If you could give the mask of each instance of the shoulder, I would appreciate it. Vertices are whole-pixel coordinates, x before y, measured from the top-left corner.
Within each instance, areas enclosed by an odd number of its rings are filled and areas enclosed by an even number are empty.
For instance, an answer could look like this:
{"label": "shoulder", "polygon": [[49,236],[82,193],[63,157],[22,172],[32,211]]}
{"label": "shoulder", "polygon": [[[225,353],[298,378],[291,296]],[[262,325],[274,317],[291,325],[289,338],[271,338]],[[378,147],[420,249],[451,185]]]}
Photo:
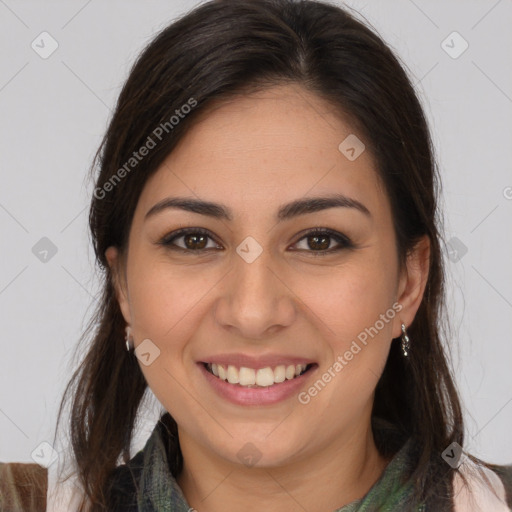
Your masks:
{"label": "shoulder", "polygon": [[[0,512],[45,512],[47,507],[48,477],[48,470],[36,464],[28,463],[0,463]],[[137,512],[137,496],[138,484],[143,465],[143,454],[140,452],[126,464],[117,467],[111,475],[108,496],[110,512]]]}
{"label": "shoulder", "polygon": [[48,481],[47,469],[37,464],[27,463],[0,463],[0,511],[25,512],[44,512],[46,508]]}
{"label": "shoulder", "polygon": [[455,512],[488,512],[510,512],[512,508],[512,465],[485,465],[466,459],[455,475],[453,485]]}

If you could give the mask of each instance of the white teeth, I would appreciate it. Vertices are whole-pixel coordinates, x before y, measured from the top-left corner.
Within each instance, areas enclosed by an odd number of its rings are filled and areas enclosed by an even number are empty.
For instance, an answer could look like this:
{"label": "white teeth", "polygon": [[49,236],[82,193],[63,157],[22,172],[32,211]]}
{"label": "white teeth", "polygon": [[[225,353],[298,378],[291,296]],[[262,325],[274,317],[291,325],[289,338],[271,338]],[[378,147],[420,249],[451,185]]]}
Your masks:
{"label": "white teeth", "polygon": [[260,369],[257,371],[256,376],[256,383],[260,386],[270,386],[274,384],[274,371],[269,367],[265,367],[267,368]]}
{"label": "white teeth", "polygon": [[285,378],[286,378],[285,373],[286,369],[284,365],[280,365],[275,368],[274,373],[274,381],[275,383],[279,383],[284,382]]}
{"label": "white teeth", "polygon": [[300,375],[306,369],[307,365],[277,365],[274,369],[267,367],[256,370],[251,368],[243,367],[238,368],[233,365],[224,366],[216,363],[207,364],[207,368],[217,377],[232,384],[238,384],[250,387],[256,386],[266,387],[292,379]]}
{"label": "white teeth", "polygon": [[228,382],[232,384],[236,384],[239,383],[239,373],[237,369],[233,366],[229,365],[227,369],[227,378]]}
{"label": "white teeth", "polygon": [[250,368],[242,367],[241,367],[239,371],[239,381],[240,385],[246,386],[249,385],[254,385],[256,382],[256,377],[255,370]]}

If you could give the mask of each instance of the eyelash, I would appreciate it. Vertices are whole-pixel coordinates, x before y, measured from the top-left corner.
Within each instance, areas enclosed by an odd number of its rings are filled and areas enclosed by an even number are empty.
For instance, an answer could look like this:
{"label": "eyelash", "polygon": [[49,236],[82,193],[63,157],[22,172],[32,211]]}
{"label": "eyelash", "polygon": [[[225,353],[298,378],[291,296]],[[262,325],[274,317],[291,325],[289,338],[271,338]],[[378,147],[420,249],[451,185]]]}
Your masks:
{"label": "eyelash", "polygon": [[[304,233],[302,236],[294,245],[306,238],[317,235],[323,236],[327,236],[335,240],[340,246],[334,249],[330,249],[319,251],[298,249],[297,252],[308,252],[315,256],[321,256],[339,251],[343,249],[350,249],[355,247],[352,241],[345,235],[328,229],[312,228]],[[197,256],[206,251],[211,251],[213,248],[193,250],[177,246],[172,242],[189,234],[196,234],[208,236],[212,240],[217,243],[209,231],[201,228],[184,228],[171,233],[162,238],[157,244],[162,245],[172,250],[190,254],[195,252]]]}

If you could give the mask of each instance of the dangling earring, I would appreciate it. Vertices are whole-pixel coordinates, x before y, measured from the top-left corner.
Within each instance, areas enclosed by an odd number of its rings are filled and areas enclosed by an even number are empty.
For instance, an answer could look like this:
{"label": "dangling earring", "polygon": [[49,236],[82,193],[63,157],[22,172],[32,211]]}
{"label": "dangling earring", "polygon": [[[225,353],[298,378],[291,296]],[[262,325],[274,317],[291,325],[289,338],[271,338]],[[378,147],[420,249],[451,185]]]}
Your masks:
{"label": "dangling earring", "polygon": [[126,349],[129,353],[133,345],[133,340],[131,337],[131,330],[130,326],[127,325],[125,329],[126,334],[125,341],[126,345]]}
{"label": "dangling earring", "polygon": [[404,357],[407,357],[410,349],[410,340],[407,334],[405,324],[402,323],[401,326],[402,334],[401,341],[401,345]]}

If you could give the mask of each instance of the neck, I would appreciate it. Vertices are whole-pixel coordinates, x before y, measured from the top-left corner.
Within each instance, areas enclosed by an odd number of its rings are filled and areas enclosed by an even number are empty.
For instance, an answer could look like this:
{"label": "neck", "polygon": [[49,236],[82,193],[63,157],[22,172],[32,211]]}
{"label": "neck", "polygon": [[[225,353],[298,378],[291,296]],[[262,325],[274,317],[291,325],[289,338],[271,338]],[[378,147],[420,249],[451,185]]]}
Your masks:
{"label": "neck", "polygon": [[179,433],[184,462],[182,471],[177,480],[190,506],[199,512],[224,512],[228,510],[245,510],[249,512],[264,510],[269,512],[286,510],[292,512],[323,512],[336,509],[364,496],[382,474],[388,462],[378,453],[370,427],[363,435],[353,435],[335,444],[331,443],[299,460],[295,459],[288,464],[277,467],[249,468],[243,465],[233,463],[204,450],[183,432]]}

